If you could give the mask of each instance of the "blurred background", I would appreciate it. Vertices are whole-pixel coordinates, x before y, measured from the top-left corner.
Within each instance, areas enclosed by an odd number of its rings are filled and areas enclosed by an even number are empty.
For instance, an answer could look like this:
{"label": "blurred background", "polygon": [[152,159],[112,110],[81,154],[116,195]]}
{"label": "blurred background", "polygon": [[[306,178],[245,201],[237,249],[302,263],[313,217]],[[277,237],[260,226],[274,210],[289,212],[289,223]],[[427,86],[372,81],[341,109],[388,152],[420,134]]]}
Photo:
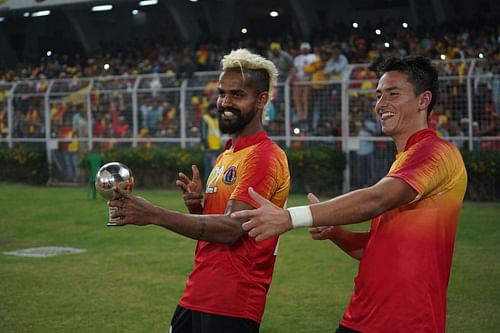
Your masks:
{"label": "blurred background", "polygon": [[217,97],[216,88],[220,58],[232,49],[244,47],[266,56],[278,66],[280,76],[273,102],[266,111],[264,122],[269,133],[282,147],[300,149],[327,146],[342,152],[346,162],[342,169],[342,190],[369,185],[384,174],[395,153],[391,140],[383,135],[373,111],[373,91],[377,81],[377,65],[387,56],[424,55],[430,57],[438,68],[440,76],[440,99],[429,121],[432,128],[466,152],[500,151],[500,19],[500,2],[491,0],[468,1],[434,0],[337,1],[317,0],[143,0],[98,1],[86,0],[2,0],[0,4],[0,147],[7,149],[30,146],[43,150],[47,161],[48,183],[82,184],[88,179],[82,164],[91,152],[105,152],[116,148],[177,147],[183,149],[201,147],[202,119],[210,103]]}

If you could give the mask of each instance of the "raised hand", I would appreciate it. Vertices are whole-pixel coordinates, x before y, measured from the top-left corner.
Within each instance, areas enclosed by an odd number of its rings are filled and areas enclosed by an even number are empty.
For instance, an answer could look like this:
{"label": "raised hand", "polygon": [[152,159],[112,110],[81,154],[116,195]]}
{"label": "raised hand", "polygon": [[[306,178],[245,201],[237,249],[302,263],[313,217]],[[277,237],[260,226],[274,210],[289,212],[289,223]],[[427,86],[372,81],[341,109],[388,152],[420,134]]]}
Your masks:
{"label": "raised hand", "polygon": [[248,191],[250,195],[260,206],[259,208],[251,210],[244,210],[235,212],[231,214],[231,218],[236,218],[242,220],[249,220],[241,225],[245,231],[247,231],[250,236],[255,238],[258,242],[281,234],[292,229],[292,225],[288,211],[277,206],[254,191],[253,188],[249,188]]}
{"label": "raised hand", "polygon": [[202,205],[203,195],[202,190],[203,188],[199,170],[196,165],[192,165],[192,178],[190,178],[182,172],[179,173],[178,178],[176,182],[176,186],[182,191],[184,203],[188,209],[190,213],[201,213],[203,209]]}

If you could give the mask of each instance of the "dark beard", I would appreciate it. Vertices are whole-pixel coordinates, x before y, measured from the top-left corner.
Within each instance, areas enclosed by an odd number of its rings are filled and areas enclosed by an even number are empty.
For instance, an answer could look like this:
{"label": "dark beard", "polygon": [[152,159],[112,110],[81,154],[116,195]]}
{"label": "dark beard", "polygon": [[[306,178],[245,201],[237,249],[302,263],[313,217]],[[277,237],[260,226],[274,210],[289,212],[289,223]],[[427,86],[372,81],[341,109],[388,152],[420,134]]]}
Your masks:
{"label": "dark beard", "polygon": [[[218,110],[219,114],[219,127],[221,132],[226,134],[230,134],[230,135],[241,132],[244,128],[254,117],[257,113],[257,109],[256,111],[255,107],[252,111],[245,115],[242,115],[241,111],[237,109],[233,108],[227,108]],[[237,118],[229,121],[222,118],[222,116],[225,111],[231,112],[238,117]]]}

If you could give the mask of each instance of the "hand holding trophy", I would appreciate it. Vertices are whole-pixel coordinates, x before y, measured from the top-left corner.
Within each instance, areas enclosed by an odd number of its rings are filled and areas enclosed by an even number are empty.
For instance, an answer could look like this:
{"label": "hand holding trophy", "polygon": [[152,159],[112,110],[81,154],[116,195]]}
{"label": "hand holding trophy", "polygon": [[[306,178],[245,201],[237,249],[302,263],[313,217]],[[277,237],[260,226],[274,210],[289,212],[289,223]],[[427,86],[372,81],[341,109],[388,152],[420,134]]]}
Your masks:
{"label": "hand holding trophy", "polygon": [[[96,191],[106,200],[116,199],[120,195],[113,191],[113,187],[115,186],[129,193],[133,190],[134,184],[134,179],[131,170],[124,164],[117,162],[111,162],[102,166],[97,173],[95,183]],[[109,214],[107,226],[118,226],[116,219],[111,218],[117,208],[115,207],[108,207]]]}

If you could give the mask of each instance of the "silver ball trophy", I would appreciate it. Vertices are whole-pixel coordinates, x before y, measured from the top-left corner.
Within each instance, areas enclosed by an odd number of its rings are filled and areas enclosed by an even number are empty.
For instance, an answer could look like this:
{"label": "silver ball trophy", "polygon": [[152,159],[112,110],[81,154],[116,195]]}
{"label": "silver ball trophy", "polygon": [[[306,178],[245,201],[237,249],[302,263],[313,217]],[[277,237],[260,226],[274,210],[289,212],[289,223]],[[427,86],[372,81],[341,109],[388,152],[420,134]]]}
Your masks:
{"label": "silver ball trophy", "polygon": [[[95,186],[96,190],[104,199],[109,200],[118,198],[120,195],[113,191],[113,187],[115,186],[129,193],[133,190],[134,184],[134,179],[131,170],[124,164],[117,162],[111,162],[102,166],[97,173],[96,176]],[[117,208],[108,206],[109,214],[107,226],[117,226],[116,221],[118,220],[110,218]]]}

